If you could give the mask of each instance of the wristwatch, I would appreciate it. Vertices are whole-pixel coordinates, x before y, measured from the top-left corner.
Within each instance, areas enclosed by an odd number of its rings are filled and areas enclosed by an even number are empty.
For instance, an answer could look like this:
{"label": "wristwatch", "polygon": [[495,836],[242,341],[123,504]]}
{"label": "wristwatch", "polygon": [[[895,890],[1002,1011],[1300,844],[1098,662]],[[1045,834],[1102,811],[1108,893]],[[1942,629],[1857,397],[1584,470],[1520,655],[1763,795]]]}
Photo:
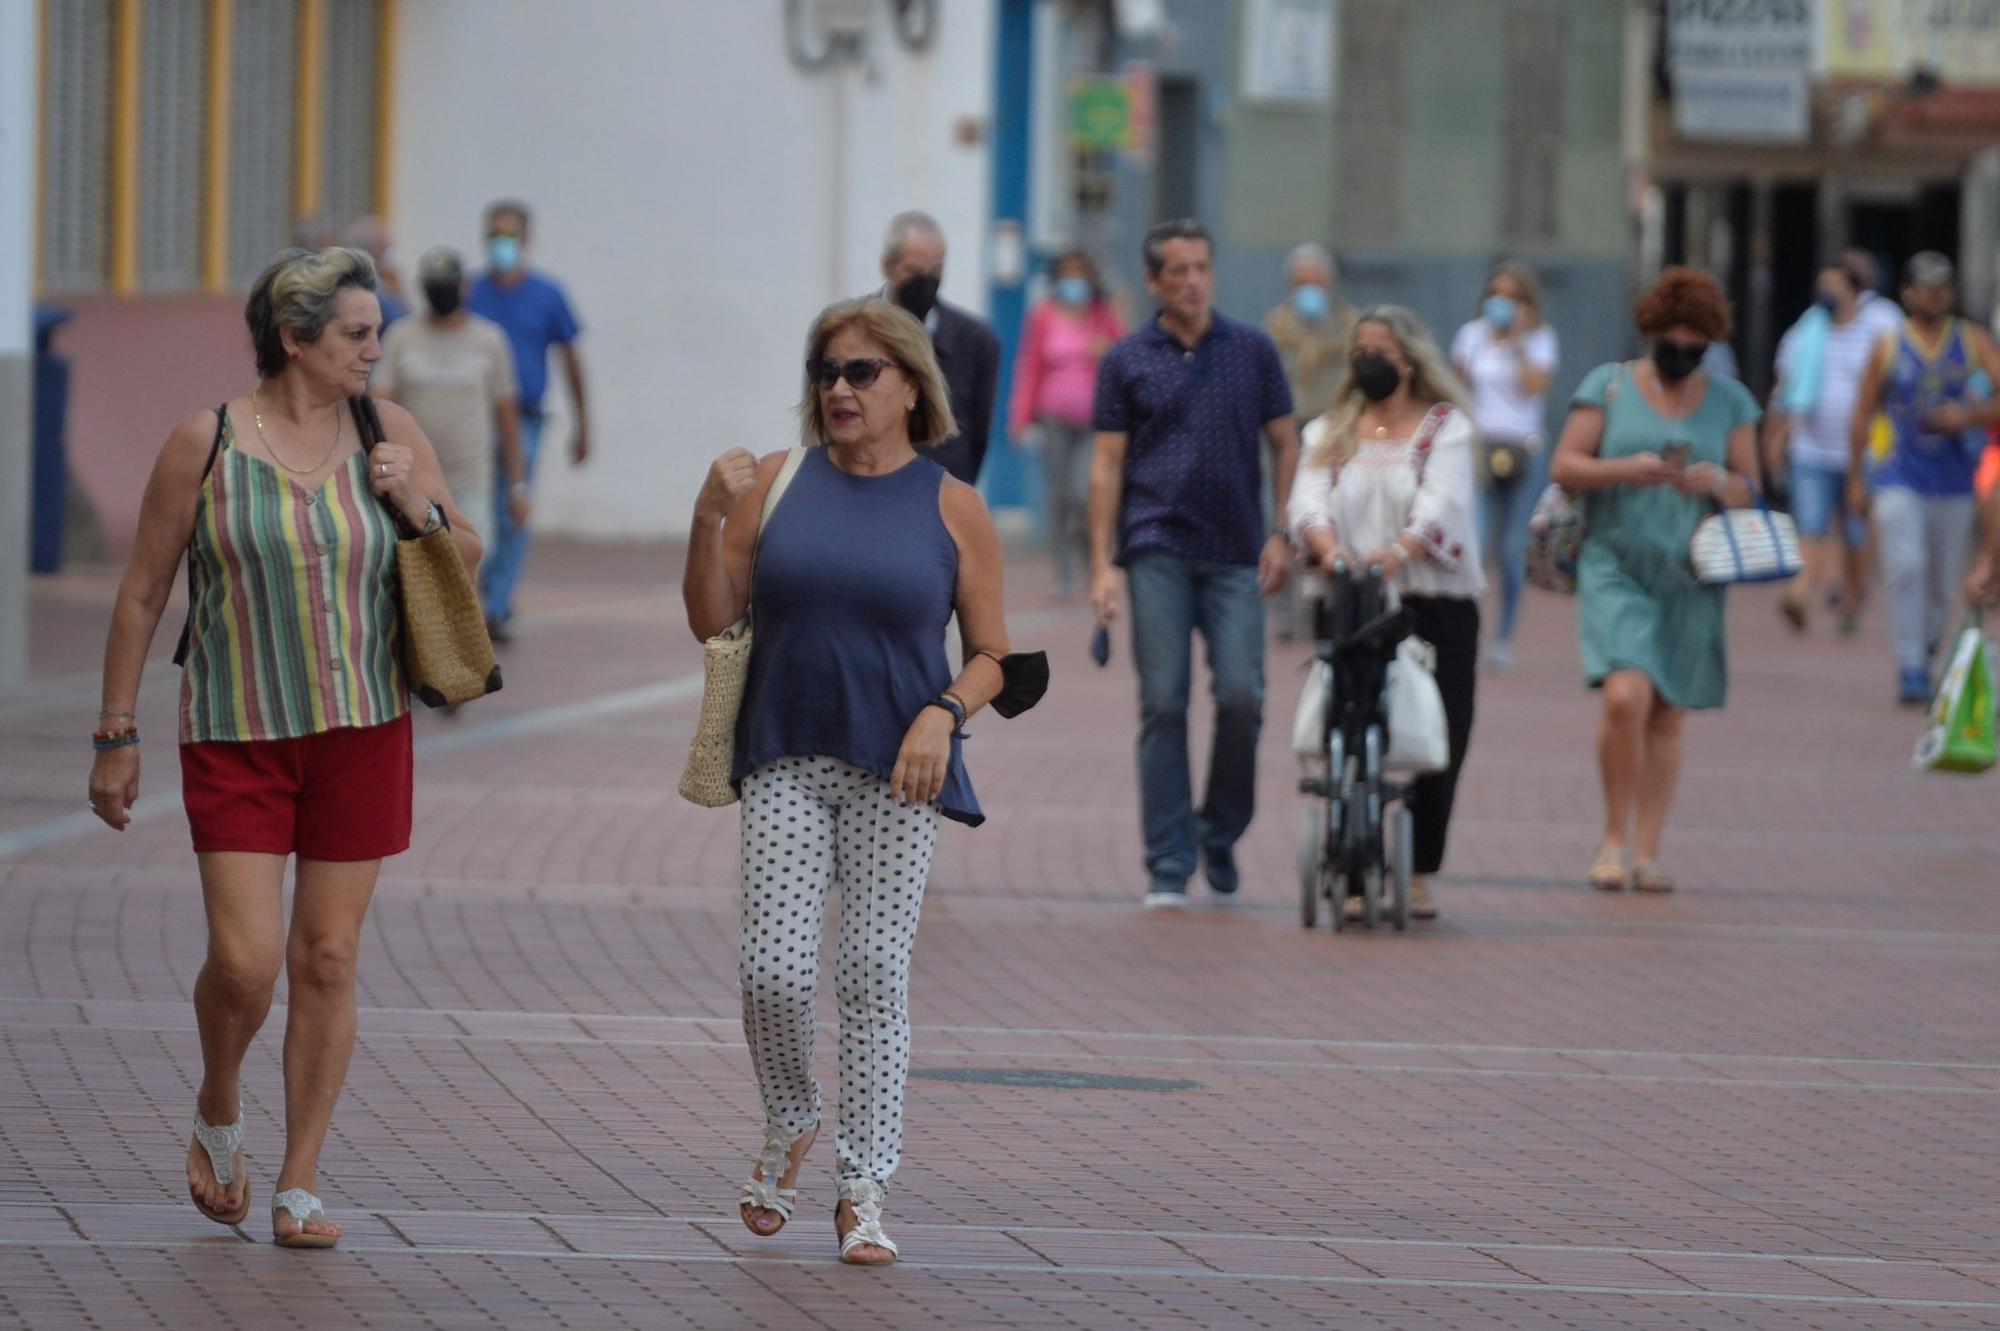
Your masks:
{"label": "wristwatch", "polygon": [[410,539],[419,539],[434,533],[446,525],[441,508],[435,501],[430,501],[427,506],[424,525],[419,529],[413,529],[399,512],[395,514],[399,525]]}
{"label": "wristwatch", "polygon": [[927,706],[942,708],[950,713],[954,718],[954,732],[961,730],[967,718],[967,711],[963,704],[947,694],[942,693],[928,701]]}

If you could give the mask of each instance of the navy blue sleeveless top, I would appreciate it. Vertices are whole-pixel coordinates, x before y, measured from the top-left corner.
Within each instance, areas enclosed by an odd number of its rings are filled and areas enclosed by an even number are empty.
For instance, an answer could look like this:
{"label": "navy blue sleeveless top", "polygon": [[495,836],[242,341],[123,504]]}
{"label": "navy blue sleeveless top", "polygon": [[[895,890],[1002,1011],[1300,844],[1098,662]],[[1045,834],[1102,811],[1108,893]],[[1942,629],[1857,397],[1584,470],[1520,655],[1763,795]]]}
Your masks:
{"label": "navy blue sleeveless top", "polygon": [[[922,456],[887,475],[864,477],[842,472],[821,447],[812,447],[759,537],[751,599],[754,633],[748,682],[737,724],[732,782],[779,758],[826,756],[889,779],[908,728],[927,702],[952,683],[944,636],[953,610],[959,555],[938,507],[945,469]],[[953,736],[950,768],[938,804],[943,816],[974,826],[984,821],[963,765],[961,738]]]}

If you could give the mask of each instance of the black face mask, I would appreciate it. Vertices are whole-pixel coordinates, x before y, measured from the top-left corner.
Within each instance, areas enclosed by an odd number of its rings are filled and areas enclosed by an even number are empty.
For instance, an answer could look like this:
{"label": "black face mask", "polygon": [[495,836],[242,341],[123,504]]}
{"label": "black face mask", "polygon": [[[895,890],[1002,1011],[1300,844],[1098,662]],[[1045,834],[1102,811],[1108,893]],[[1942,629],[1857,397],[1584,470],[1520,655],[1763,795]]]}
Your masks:
{"label": "black face mask", "polygon": [[1046,652],[1038,651],[1027,653],[1013,653],[997,660],[1003,675],[1003,687],[991,704],[995,711],[1004,718],[1015,717],[1036,705],[1046,692],[1049,680],[1049,668]]}
{"label": "black face mask", "polygon": [[1706,344],[1688,345],[1659,340],[1655,342],[1651,352],[1651,357],[1663,381],[1669,383],[1677,383],[1687,378],[1700,367],[1708,349]]}
{"label": "black face mask", "polygon": [[427,301],[432,312],[439,317],[448,316],[455,312],[461,302],[461,283],[426,283],[424,289]]}
{"label": "black face mask", "polygon": [[1365,397],[1372,402],[1380,402],[1393,395],[1402,384],[1403,375],[1394,363],[1377,353],[1363,353],[1353,360],[1353,375],[1357,386]]}
{"label": "black face mask", "polygon": [[896,288],[894,295],[895,303],[910,313],[920,321],[924,320],[935,306],[941,282],[941,275],[920,273],[912,276]]}

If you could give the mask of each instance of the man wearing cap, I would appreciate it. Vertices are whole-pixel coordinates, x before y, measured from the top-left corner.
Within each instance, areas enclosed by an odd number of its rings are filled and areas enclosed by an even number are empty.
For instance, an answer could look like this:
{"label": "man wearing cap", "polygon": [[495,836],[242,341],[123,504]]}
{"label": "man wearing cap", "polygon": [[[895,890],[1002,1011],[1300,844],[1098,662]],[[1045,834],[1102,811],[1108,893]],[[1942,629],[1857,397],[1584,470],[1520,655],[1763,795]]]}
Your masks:
{"label": "man wearing cap", "polygon": [[496,527],[493,439],[498,436],[500,460],[509,480],[510,519],[517,528],[526,522],[529,508],[516,405],[517,386],[507,337],[498,326],[465,308],[466,278],[460,257],[448,248],[427,250],[419,261],[418,278],[429,308],[423,316],[401,320],[384,336],[382,357],[371,376],[371,391],[409,409],[434,447],[453,501],[482,535],[490,537]]}
{"label": "man wearing cap", "polygon": [[[1933,660],[1964,577],[1974,535],[1974,475],[1986,425],[1999,418],[1992,386],[2000,380],[2000,356],[1985,331],[1954,315],[1955,273],[1949,258],[1927,250],[1914,256],[1905,268],[1903,298],[1907,319],[1895,334],[1882,338],[1868,366],[1849,429],[1849,511],[1873,511],[1877,523],[1884,588],[1898,668],[1898,701],[1923,706],[1931,697]],[[1879,412],[1887,417],[1893,433],[1891,451],[1870,479],[1865,471],[1870,420]]]}

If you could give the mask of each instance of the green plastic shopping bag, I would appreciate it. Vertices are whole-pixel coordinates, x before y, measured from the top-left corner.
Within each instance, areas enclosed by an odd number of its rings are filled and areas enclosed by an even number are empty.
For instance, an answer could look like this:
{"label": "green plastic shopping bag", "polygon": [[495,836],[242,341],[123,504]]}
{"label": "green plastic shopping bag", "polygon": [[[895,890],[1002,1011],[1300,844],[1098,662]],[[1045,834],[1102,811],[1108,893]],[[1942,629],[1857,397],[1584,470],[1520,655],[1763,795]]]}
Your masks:
{"label": "green plastic shopping bag", "polygon": [[1960,773],[1981,773],[1996,765],[1996,711],[1995,648],[1985,635],[1981,614],[1974,609],[1953,641],[1949,662],[1913,756],[1913,766],[1919,770]]}

